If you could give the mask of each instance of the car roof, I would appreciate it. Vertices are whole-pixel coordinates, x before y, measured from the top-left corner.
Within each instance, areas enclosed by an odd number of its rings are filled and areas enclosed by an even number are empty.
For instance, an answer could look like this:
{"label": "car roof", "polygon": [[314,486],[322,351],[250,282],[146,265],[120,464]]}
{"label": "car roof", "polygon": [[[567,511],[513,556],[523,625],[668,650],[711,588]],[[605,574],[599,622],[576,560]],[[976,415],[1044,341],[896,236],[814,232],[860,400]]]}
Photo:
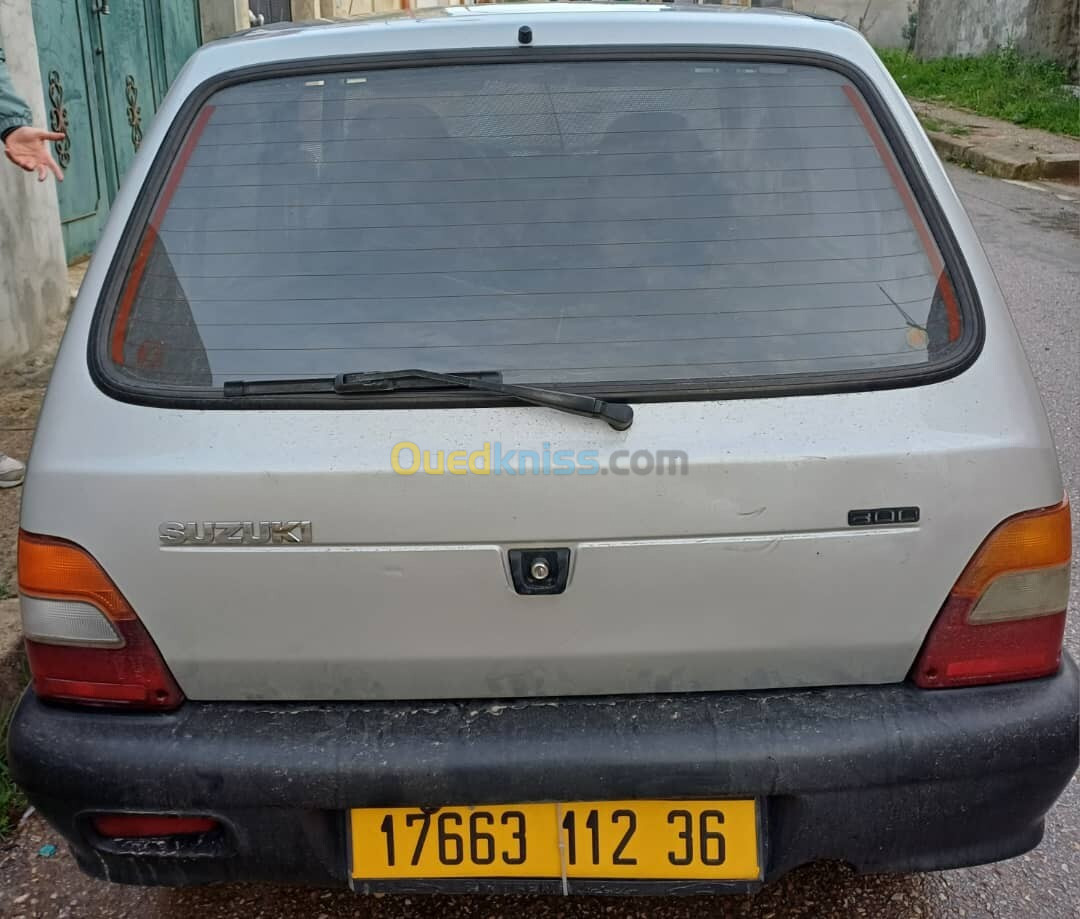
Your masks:
{"label": "car roof", "polygon": [[360,54],[394,54],[415,51],[518,48],[517,33],[521,25],[533,28],[532,48],[633,45],[654,47],[715,45],[817,51],[858,62],[875,55],[860,34],[845,23],[780,9],[638,3],[551,2],[547,3],[516,3],[434,8],[355,20],[329,20],[310,23],[282,23],[251,29],[204,46],[193,57],[191,65],[201,80],[238,67]]}
{"label": "car roof", "polygon": [[759,17],[799,17],[835,26],[850,27],[846,22],[825,15],[775,7],[751,7],[738,5],[732,0],[719,0],[706,4],[690,2],[664,2],[660,0],[656,2],[603,2],[599,0],[526,0],[519,2],[485,3],[398,10],[359,18],[335,15],[314,20],[273,22],[236,33],[221,40],[226,41],[244,40],[282,32],[293,34],[345,27],[367,27],[385,22],[448,18],[457,19],[475,17],[521,16],[524,9],[531,16],[540,15],[547,16],[571,13],[575,15],[609,15],[614,12],[647,11],[671,13],[675,11]]}

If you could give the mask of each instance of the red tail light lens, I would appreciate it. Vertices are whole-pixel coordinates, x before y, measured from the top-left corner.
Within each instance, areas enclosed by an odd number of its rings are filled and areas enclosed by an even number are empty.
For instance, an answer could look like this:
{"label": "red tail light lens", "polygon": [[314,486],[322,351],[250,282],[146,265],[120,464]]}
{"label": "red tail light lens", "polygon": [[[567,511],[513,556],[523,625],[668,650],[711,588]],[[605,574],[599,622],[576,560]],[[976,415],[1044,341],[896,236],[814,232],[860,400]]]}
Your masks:
{"label": "red tail light lens", "polygon": [[122,594],[101,567],[84,549],[67,541],[19,531],[18,578],[22,601],[27,653],[35,692],[40,698],[68,702],[163,710],[177,707],[185,700],[155,644]]}
{"label": "red tail light lens", "polygon": [[934,622],[910,676],[922,688],[941,688],[988,684],[1047,676],[1058,671],[1065,625],[1071,551],[1071,525],[1068,499],[1056,506],[1013,516],[998,526],[982,544],[958,580]]}
{"label": "red tail light lens", "polygon": [[219,824],[214,818],[153,814],[111,814],[94,816],[91,821],[94,829],[100,836],[113,839],[163,837],[193,835],[210,832],[218,828]]}

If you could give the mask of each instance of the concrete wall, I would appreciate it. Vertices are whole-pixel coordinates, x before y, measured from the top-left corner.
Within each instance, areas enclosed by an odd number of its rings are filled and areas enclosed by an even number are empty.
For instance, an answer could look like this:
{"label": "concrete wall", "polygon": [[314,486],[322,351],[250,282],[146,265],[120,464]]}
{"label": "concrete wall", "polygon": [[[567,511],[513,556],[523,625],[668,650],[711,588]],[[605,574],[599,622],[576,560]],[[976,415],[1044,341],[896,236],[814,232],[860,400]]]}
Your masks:
{"label": "concrete wall", "polygon": [[[39,343],[45,322],[66,308],[69,296],[66,266],[55,186],[52,177],[40,184],[36,177],[17,168],[5,158],[0,160],[0,364],[9,362],[33,350]],[[45,126],[44,105],[31,11],[31,0],[0,0],[0,38],[15,87],[30,102],[36,125]]]}
{"label": "concrete wall", "polygon": [[916,53],[925,58],[978,54],[1013,44],[1023,53],[1052,57],[1075,73],[1080,52],[1080,0],[929,0],[920,0],[919,26]]}
{"label": "concrete wall", "polygon": [[978,54],[994,48],[1012,44],[1027,35],[1027,12],[1032,4],[1031,0],[997,0],[991,3],[968,0],[922,0],[920,7],[920,31],[917,49],[920,56],[931,57]]}
{"label": "concrete wall", "polygon": [[840,19],[860,29],[872,44],[881,47],[906,47],[907,43],[903,36],[903,31],[911,12],[917,4],[917,0],[833,0],[793,0],[793,9],[802,12],[808,12]]}
{"label": "concrete wall", "polygon": [[250,26],[247,0],[199,0],[199,9],[203,43],[225,37]]}
{"label": "concrete wall", "polygon": [[1027,33],[1020,46],[1026,53],[1044,54],[1052,57],[1067,68],[1074,82],[1080,77],[1080,0],[1032,0],[1032,10],[1028,18]]}

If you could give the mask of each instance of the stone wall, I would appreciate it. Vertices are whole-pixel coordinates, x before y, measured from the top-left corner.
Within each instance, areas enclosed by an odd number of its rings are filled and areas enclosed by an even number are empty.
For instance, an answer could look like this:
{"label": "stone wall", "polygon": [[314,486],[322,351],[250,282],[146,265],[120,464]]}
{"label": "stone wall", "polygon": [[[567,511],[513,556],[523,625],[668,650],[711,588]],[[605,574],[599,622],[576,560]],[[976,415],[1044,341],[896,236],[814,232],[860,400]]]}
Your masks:
{"label": "stone wall", "polygon": [[[9,362],[31,351],[39,344],[45,323],[66,308],[69,297],[65,258],[54,179],[39,183],[34,175],[19,170],[5,159],[0,159],[0,364]],[[36,125],[45,126],[42,92],[30,0],[0,0],[0,38],[15,87],[30,102]]]}
{"label": "stone wall", "polygon": [[199,0],[199,7],[202,37],[202,41],[206,42],[221,38],[250,27],[249,7],[246,0]]}
{"label": "stone wall", "polygon": [[920,57],[929,58],[978,54],[1013,45],[1022,53],[1054,58],[1076,75],[1080,46],[1080,0],[928,0],[920,0],[918,37],[916,51]]}

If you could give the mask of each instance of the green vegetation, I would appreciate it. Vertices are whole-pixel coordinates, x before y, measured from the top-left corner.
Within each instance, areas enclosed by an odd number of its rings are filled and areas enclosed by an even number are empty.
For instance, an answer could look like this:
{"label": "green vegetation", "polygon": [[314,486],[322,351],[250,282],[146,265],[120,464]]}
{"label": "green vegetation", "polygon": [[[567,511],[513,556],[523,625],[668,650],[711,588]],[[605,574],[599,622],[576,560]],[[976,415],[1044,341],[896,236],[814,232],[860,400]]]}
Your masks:
{"label": "green vegetation", "polygon": [[10,710],[0,711],[0,840],[6,838],[16,826],[20,815],[26,806],[26,801],[18,787],[11,781],[6,760],[7,750],[7,737],[13,706]]}
{"label": "green vegetation", "polygon": [[7,580],[0,580],[0,600],[10,599],[14,595]]}
{"label": "green vegetation", "polygon": [[903,50],[880,49],[880,56],[905,94],[916,99],[939,102],[1028,127],[1038,128],[1060,134],[1080,136],[1080,99],[1062,87],[1069,82],[1065,70],[1051,61],[1023,56],[1011,48],[978,57],[950,58],[922,61]]}

